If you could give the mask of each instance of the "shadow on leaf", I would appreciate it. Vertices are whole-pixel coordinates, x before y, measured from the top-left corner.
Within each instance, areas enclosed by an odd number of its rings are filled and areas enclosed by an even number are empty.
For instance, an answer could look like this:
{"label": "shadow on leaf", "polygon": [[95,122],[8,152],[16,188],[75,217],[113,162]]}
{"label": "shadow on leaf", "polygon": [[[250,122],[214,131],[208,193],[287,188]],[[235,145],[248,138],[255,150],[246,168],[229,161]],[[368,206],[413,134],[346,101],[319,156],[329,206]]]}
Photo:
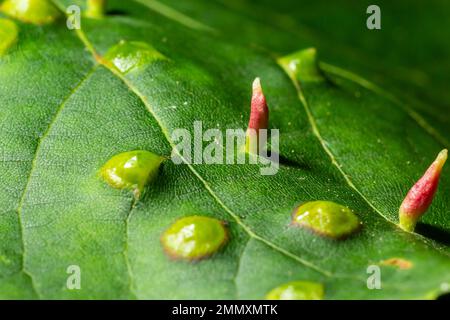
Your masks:
{"label": "shadow on leaf", "polygon": [[448,246],[450,246],[450,232],[438,227],[427,224],[422,223],[418,223],[416,227],[416,232],[428,238],[432,239],[441,244]]}

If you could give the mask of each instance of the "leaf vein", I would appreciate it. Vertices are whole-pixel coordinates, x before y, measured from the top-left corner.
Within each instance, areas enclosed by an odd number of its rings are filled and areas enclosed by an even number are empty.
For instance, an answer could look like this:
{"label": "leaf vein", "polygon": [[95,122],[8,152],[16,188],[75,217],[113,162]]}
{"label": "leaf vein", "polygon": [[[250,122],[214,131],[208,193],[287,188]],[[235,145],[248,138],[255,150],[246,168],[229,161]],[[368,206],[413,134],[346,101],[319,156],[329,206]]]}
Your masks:
{"label": "leaf vein", "polygon": [[211,32],[216,32],[216,30],[178,11],[158,1],[152,0],[135,0],[135,2],[139,3],[160,14],[170,19],[190,28],[196,30]]}
{"label": "leaf vein", "polygon": [[331,73],[351,81],[389,100],[397,105],[402,108],[404,112],[434,139],[441,144],[448,148],[450,147],[450,142],[444,137],[430,124],[418,113],[414,110],[410,108],[390,93],[384,89],[375,84],[352,72],[327,63],[320,63],[321,68],[327,72]]}
{"label": "leaf vein", "polygon": [[27,275],[30,279],[33,289],[38,297],[41,297],[35,285],[33,277],[30,272],[26,269],[25,265],[26,247],[24,239],[24,228],[22,218],[22,211],[28,191],[32,175],[36,167],[36,163],[42,142],[48,135],[52,126],[56,121],[59,115],[67,102],[90,76],[93,74],[97,66],[94,66],[79,82],[71,91],[58,107],[56,112],[52,119],[49,123],[45,131],[42,135],[38,140],[34,154],[34,158],[32,159],[31,166],[24,189],[21,195],[16,211],[18,217],[18,221],[20,228],[20,234],[22,245],[22,254],[21,269],[23,273]]}

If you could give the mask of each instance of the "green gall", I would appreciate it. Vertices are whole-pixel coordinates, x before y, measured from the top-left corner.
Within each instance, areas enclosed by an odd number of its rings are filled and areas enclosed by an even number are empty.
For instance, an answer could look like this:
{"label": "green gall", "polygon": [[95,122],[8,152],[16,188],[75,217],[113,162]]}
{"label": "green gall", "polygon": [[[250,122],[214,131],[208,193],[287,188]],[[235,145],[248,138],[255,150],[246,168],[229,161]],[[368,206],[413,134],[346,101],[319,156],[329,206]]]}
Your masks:
{"label": "green gall", "polygon": [[320,283],[305,281],[294,281],[282,285],[271,290],[266,296],[266,300],[322,300],[324,297],[324,286]]}
{"label": "green gall", "polygon": [[148,151],[137,150],[135,151],[125,152],[117,155],[108,160],[101,169],[100,172],[101,177],[111,186],[118,189],[131,189],[135,194],[136,198],[138,198],[148,183],[155,179],[158,173],[158,169],[165,158],[152,153]]}
{"label": "green gall", "polygon": [[112,66],[124,74],[132,70],[140,68],[158,60],[166,60],[167,58],[150,45],[144,42],[132,41],[120,41],[120,43],[110,49],[103,58],[106,63]]}
{"label": "green gall", "polygon": [[8,15],[21,21],[26,23],[30,23],[39,25],[51,23],[61,16],[60,11],[53,5],[51,1],[47,0],[5,0],[1,6],[1,11]]}
{"label": "green gall", "polygon": [[321,235],[336,239],[342,239],[359,230],[361,223],[356,215],[347,207],[328,201],[314,201],[305,203],[298,207],[294,213],[293,220],[293,224],[307,228]]}
{"label": "green gall", "polygon": [[314,82],[323,81],[324,77],[319,67],[317,59],[317,52],[315,48],[308,48],[310,49],[305,49],[286,56],[282,57],[278,59],[278,63],[285,71],[291,79],[300,81],[305,82]]}
{"label": "green gall", "polygon": [[161,238],[161,242],[166,253],[171,257],[176,259],[197,260],[210,256],[219,250],[226,242],[228,238],[227,229],[222,221],[212,218],[201,216],[189,216],[175,221],[164,233]]}

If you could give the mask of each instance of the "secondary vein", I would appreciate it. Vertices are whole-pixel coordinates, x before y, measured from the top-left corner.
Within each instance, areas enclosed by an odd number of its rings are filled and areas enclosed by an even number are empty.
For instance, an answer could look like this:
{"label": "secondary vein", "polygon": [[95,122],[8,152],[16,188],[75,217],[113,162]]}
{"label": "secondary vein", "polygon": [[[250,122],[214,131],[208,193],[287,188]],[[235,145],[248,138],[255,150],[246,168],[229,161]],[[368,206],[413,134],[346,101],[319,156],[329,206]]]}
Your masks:
{"label": "secondary vein", "polygon": [[383,97],[389,100],[397,105],[403,109],[407,115],[411,118],[423,129],[432,137],[438,142],[444,146],[450,149],[450,142],[444,137],[430,124],[418,113],[414,110],[410,108],[384,89],[354,73],[349,71],[327,63],[320,63],[321,68],[325,71],[329,73],[334,74],[341,77],[351,81]]}
{"label": "secondary vein", "polygon": [[144,5],[150,9],[170,19],[190,28],[196,30],[211,32],[216,32],[216,30],[178,11],[158,1],[152,0],[135,0],[135,2],[139,3]]}
{"label": "secondary vein", "polygon": [[22,248],[22,256],[21,269],[30,279],[32,287],[38,297],[40,297],[39,293],[35,285],[33,277],[29,271],[27,271],[25,265],[26,247],[24,239],[24,228],[22,218],[22,211],[23,207],[29,187],[32,175],[36,167],[36,163],[42,142],[48,135],[52,126],[60,114],[68,100],[72,97],[87,79],[93,74],[97,67],[98,66],[94,66],[79,82],[72,90],[66,98],[62,102],[58,107],[56,112],[54,116],[48,125],[41,137],[39,137],[31,164],[31,167],[27,179],[24,190],[23,190],[17,207],[16,212],[18,216],[18,221],[20,228]]}

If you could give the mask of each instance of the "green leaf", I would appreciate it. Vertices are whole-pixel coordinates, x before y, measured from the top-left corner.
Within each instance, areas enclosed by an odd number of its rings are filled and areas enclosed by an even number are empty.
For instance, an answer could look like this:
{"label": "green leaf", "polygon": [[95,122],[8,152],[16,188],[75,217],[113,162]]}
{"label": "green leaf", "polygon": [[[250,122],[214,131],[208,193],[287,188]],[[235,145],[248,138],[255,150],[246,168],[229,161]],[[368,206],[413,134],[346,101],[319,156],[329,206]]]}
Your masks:
{"label": "green leaf", "polygon": [[[447,92],[440,90],[449,73],[426,64],[416,66],[417,59],[434,60],[435,46],[427,31],[440,24],[432,16],[418,38],[431,45],[407,61],[403,57],[415,50],[403,46],[384,59],[371,59],[371,49],[357,29],[365,27],[365,7],[358,12],[326,9],[334,24],[323,25],[310,19],[323,15],[320,8],[291,1],[257,1],[189,1],[109,1],[105,18],[81,19],[82,30],[69,30],[63,19],[41,26],[15,21],[19,30],[16,44],[0,57],[0,298],[91,299],[265,299],[272,290],[289,288],[290,283],[308,284],[316,293],[295,292],[294,296],[322,296],[326,299],[435,298],[447,290],[450,279],[449,231],[450,171],[445,167],[436,199],[414,234],[402,231],[397,225],[397,212],[405,194],[450,139],[446,116]],[[138,199],[130,189],[115,189],[100,178],[99,171],[114,155],[142,149],[168,159],[176,143],[171,134],[180,127],[194,134],[194,121],[202,121],[203,129],[247,128],[252,82],[255,77],[260,77],[270,112],[269,126],[280,130],[280,167],[276,175],[260,175],[261,165],[178,164],[165,160]],[[227,241],[215,254],[197,261],[173,260],[164,251],[160,238],[176,220],[190,216],[210,217],[226,223]],[[351,209],[362,223],[362,229],[345,239],[333,240],[292,224],[293,211],[302,203],[318,200],[333,201]],[[318,60],[305,64],[312,72],[286,73],[281,57],[312,47],[318,47]],[[123,73],[108,60],[117,45],[129,42],[144,53],[119,50],[137,63]],[[395,6],[385,2],[386,23],[373,45],[389,46],[386,39]],[[381,269],[381,289],[368,289],[368,280],[372,265]],[[80,267],[80,290],[67,285],[73,265]],[[434,80],[419,86],[410,74],[428,74]],[[322,32],[336,29],[335,23],[345,23],[345,35]],[[74,1],[53,1],[62,12]],[[352,24],[351,14],[360,14],[361,26]],[[397,69],[390,69],[398,61],[405,63]],[[419,39],[411,44],[418,51]],[[429,4],[439,13],[438,4]]]}

